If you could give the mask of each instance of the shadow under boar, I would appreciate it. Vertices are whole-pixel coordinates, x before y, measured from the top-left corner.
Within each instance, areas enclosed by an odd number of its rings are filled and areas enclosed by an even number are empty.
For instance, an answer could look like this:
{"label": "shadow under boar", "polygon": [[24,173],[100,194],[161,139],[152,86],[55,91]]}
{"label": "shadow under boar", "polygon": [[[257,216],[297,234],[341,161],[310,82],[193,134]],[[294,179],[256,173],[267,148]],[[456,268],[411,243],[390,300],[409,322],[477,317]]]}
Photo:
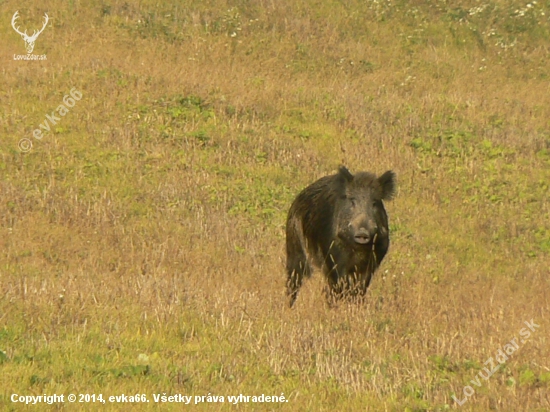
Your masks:
{"label": "shadow under boar", "polygon": [[290,307],[293,306],[304,278],[311,276],[313,266],[323,270],[328,284],[325,291],[329,303],[344,298],[358,300],[364,297],[374,272],[378,267],[386,254],[389,246],[389,233],[388,218],[382,201],[392,199],[396,189],[395,174],[390,170],[378,177],[369,172],[358,172],[353,176],[345,166],[340,166],[337,174],[323,177],[306,188],[299,194],[290,207],[286,224],[287,280],[287,291]]}

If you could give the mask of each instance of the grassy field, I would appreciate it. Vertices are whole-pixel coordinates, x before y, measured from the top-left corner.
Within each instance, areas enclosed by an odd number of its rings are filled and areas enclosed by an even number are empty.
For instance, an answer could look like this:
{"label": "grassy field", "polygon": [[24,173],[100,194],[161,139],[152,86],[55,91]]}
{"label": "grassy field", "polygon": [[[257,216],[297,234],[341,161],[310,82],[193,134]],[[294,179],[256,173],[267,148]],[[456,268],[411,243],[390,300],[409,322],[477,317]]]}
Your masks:
{"label": "grassy field", "polygon": [[[128,403],[108,402],[109,396],[144,394],[150,402],[132,404],[134,410],[442,411],[550,411],[550,18],[549,0],[522,3],[518,0],[367,0],[191,1],[47,0],[34,4],[0,0],[0,405],[3,411],[25,409],[11,395],[102,394],[107,403],[41,404],[30,410],[128,410]],[[390,218],[392,248],[374,278],[365,305],[344,304],[331,309],[324,303],[320,273],[304,285],[293,310],[285,304],[284,227],[287,210],[296,194],[315,179],[334,172],[341,163],[356,171],[396,171],[399,188],[396,200],[385,204]],[[40,29],[46,12],[51,20],[37,39],[33,54],[48,56],[42,61],[14,60],[14,55],[26,54],[25,44],[9,23],[18,9],[20,30]],[[284,396],[286,402],[231,404],[228,396]],[[83,95],[62,117],[58,109],[73,88]],[[154,401],[162,394],[193,396],[190,404]],[[507,353],[508,360],[493,373],[493,365]],[[41,140],[32,136],[36,128],[43,131]]]}

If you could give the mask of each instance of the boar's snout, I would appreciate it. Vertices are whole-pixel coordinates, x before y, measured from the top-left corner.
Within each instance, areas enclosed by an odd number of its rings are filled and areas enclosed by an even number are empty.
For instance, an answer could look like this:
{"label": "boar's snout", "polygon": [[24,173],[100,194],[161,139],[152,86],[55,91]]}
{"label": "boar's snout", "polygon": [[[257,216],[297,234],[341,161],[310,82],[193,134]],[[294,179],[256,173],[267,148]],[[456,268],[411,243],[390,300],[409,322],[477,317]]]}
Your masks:
{"label": "boar's snout", "polygon": [[370,231],[365,228],[361,227],[357,231],[354,236],[354,241],[357,243],[362,245],[367,244],[373,239],[374,235],[377,231],[377,227],[373,227],[371,231]]}

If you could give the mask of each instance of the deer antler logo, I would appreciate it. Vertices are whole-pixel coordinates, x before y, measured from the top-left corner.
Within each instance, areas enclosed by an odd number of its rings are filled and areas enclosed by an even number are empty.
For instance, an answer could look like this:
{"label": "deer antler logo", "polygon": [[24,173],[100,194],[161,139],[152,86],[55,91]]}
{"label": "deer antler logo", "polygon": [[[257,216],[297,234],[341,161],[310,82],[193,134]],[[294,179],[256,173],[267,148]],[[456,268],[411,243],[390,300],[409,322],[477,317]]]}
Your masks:
{"label": "deer antler logo", "polygon": [[18,11],[16,11],[12,19],[12,26],[17,33],[21,35],[26,44],[25,45],[28,54],[32,54],[35,44],[37,38],[45,28],[49,20],[48,16],[45,12],[45,20],[42,28],[38,31],[34,30],[33,35],[29,37],[26,32],[21,32],[15,25],[16,21],[19,17]]}

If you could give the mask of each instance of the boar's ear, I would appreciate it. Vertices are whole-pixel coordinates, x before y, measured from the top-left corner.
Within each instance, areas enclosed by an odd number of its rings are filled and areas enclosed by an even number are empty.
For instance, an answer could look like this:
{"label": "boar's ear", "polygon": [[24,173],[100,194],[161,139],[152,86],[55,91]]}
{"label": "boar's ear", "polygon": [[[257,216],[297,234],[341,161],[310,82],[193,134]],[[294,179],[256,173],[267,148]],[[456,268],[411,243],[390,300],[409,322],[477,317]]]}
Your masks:
{"label": "boar's ear", "polygon": [[341,165],[338,169],[338,176],[346,182],[350,182],[352,181],[354,177],[351,173],[345,166]]}
{"label": "boar's ear", "polygon": [[395,193],[396,188],[395,177],[395,173],[391,170],[386,172],[377,179],[379,183],[381,188],[382,194],[381,198],[384,200],[391,200]]}

